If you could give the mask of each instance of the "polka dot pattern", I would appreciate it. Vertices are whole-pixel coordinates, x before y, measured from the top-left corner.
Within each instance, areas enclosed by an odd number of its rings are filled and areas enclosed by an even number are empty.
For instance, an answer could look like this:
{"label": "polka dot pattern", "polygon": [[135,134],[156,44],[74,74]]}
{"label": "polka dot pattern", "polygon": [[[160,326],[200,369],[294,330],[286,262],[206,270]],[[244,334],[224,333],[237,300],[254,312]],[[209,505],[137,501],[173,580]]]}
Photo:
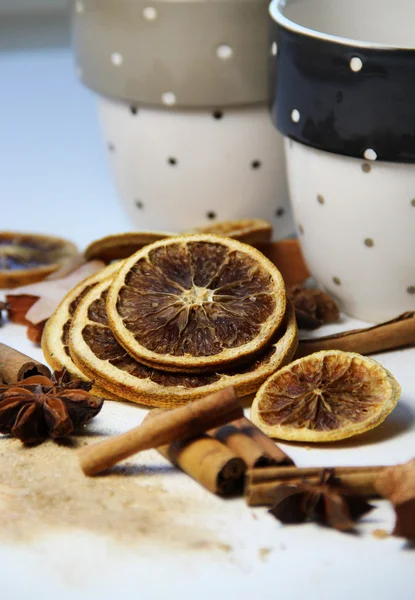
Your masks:
{"label": "polka dot pattern", "polygon": [[[278,40],[278,61],[270,60],[271,78],[271,111],[274,124],[282,134],[310,147],[335,154],[374,161],[415,164],[415,146],[407,125],[413,122],[413,99],[415,92],[412,56],[410,52],[392,52],[375,44],[333,43],[333,39],[283,24],[278,15],[286,10],[282,8],[292,0],[281,0],[275,14],[271,5],[271,19],[270,42],[268,53],[272,55],[272,42]],[[359,23],[358,5],[366,3],[354,0],[351,8],[346,1],[345,16],[333,13],[330,17],[334,29],[354,12],[353,21]],[[296,24],[305,23],[300,16],[302,8],[299,13],[284,14],[289,20],[292,15],[301,19]],[[376,0],[367,0],[374,7]],[[378,19],[373,13],[373,22]],[[295,127],[299,122],[302,127]]]}
{"label": "polka dot pattern", "polygon": [[[291,149],[287,139],[286,146],[287,169],[291,186],[291,198],[297,222],[298,235],[307,265],[316,281],[334,293],[345,312],[363,321],[374,322],[386,321],[406,311],[415,310],[415,282],[412,256],[415,252],[414,220],[415,216],[415,172],[412,164],[386,163],[379,161],[375,164],[351,157],[325,152],[295,141]],[[305,227],[305,236],[300,225]]]}
{"label": "polka dot pattern", "polygon": [[222,60],[229,60],[233,55],[233,49],[228,45],[225,44],[221,45],[217,48],[216,53],[217,57]]}
{"label": "polka dot pattern", "polygon": [[[281,141],[270,121],[267,107],[230,107],[214,106],[203,110],[175,108],[171,110],[149,107],[145,105],[100,98],[101,121],[107,142],[115,145],[114,155],[108,151],[108,163],[120,190],[120,198],[138,230],[153,230],[174,231],[186,230],[223,220],[260,217],[268,220],[274,227],[275,237],[286,238],[293,234],[293,222],[284,183],[283,151],[277,148]],[[208,144],[199,143],[201,139],[209,140]],[[214,113],[220,113],[220,118],[215,118]]]}
{"label": "polka dot pattern", "polygon": [[149,6],[144,8],[142,13],[145,20],[149,21],[153,21],[157,19],[158,14],[156,8],[152,7],[153,6]]}
{"label": "polka dot pattern", "polygon": [[377,154],[375,150],[371,148],[369,148],[364,151],[364,157],[368,160],[375,161],[377,158]]}
{"label": "polka dot pattern", "polygon": [[123,58],[122,54],[118,52],[113,52],[111,55],[111,61],[114,66],[118,67],[122,65],[124,59]]}
{"label": "polka dot pattern", "polygon": [[77,0],[75,3],[75,10],[78,14],[82,14],[85,10],[85,8],[84,4],[81,0]]}
{"label": "polka dot pattern", "polygon": [[300,121],[301,116],[299,111],[297,110],[299,109],[293,109],[291,113],[291,118],[292,122],[297,123]]}
{"label": "polka dot pattern", "polygon": [[164,105],[168,106],[172,106],[176,104],[176,97],[174,93],[169,91],[164,93],[163,93],[161,98]]}
{"label": "polka dot pattern", "polygon": [[363,66],[363,64],[362,60],[358,57],[353,57],[350,61],[350,69],[354,72],[356,73],[362,70]]}

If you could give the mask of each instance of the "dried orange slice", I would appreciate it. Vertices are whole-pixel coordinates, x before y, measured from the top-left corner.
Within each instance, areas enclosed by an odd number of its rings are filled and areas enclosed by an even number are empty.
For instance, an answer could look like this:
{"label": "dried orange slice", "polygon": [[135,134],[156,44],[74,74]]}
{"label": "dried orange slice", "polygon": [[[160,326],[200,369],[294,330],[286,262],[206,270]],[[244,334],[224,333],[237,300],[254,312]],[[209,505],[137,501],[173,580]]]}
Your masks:
{"label": "dried orange slice", "polygon": [[[70,373],[83,380],[91,379],[81,370],[76,366],[71,357],[69,350],[69,332],[72,322],[73,316],[78,305],[82,299],[96,284],[105,279],[116,271],[121,266],[115,263],[87,278],[70,291],[61,302],[52,316],[48,319],[42,335],[41,345],[44,356],[49,365],[55,370],[60,370],[65,369]],[[93,393],[105,397],[115,397],[114,394],[109,394],[94,386]]]}
{"label": "dried orange slice", "polygon": [[89,245],[84,252],[84,256],[88,260],[98,259],[108,263],[112,261],[127,258],[145,246],[159,240],[164,239],[173,235],[166,232],[128,232],[126,233],[110,235],[100,239],[96,240]]}
{"label": "dried orange slice", "polygon": [[319,352],[297,360],[272,375],[259,389],[251,408],[251,420],[269,436],[285,440],[315,442],[326,442],[340,440],[360,434],[379,425],[395,407],[401,392],[400,386],[393,376],[376,361],[358,354],[333,350]]}
{"label": "dried orange slice", "polygon": [[77,365],[101,386],[129,400],[153,406],[170,407],[188,402],[233,385],[240,396],[254,393],[265,379],[278,368],[292,359],[298,343],[296,322],[292,306],[288,304],[286,316],[268,348],[255,360],[249,364],[228,371],[194,374],[164,372],[141,364],[128,354],[117,341],[109,327],[106,312],[106,299],[111,280],[107,280],[95,286],[80,302],[71,325],[70,336],[70,352]]}
{"label": "dried orange slice", "polygon": [[68,259],[78,254],[77,246],[66,240],[58,237],[34,234],[13,232],[0,232],[0,288],[13,288],[40,281],[58,269]]}
{"label": "dried orange slice", "polygon": [[220,235],[232,238],[248,244],[254,244],[268,242],[271,240],[273,230],[272,226],[268,221],[260,219],[242,219],[244,220],[226,221],[220,222],[204,227],[193,230],[198,233],[203,233]]}
{"label": "dried orange slice", "polygon": [[141,362],[165,370],[186,372],[218,369],[235,362],[245,361],[267,345],[282,321],[286,307],[286,296],[284,282],[278,269],[259,252],[252,247],[225,237],[201,234],[169,238],[147,246],[126,260],[111,285],[107,300],[107,309],[110,327],[121,344]]}

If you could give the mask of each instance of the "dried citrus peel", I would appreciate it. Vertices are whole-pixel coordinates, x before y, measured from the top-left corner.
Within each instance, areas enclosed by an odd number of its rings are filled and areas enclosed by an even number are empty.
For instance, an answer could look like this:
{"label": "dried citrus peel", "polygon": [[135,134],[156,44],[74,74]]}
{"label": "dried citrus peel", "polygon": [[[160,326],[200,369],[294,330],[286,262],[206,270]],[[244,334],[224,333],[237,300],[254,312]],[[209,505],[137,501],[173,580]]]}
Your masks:
{"label": "dried citrus peel", "polygon": [[252,247],[230,239],[217,236],[200,234],[170,238],[147,246],[126,260],[114,280],[108,293],[107,308],[110,327],[121,344],[142,363],[165,370],[190,372],[211,371],[232,363],[246,361],[268,344],[282,321],[286,307],[285,284],[278,269],[259,252]]}
{"label": "dried citrus peel", "polygon": [[379,425],[395,407],[402,389],[391,373],[374,360],[357,354],[338,351],[322,351],[297,360],[272,375],[260,388],[254,400],[251,410],[251,420],[270,437],[287,440],[313,442],[326,442],[344,439],[363,433]]}
{"label": "dried citrus peel", "polygon": [[168,373],[143,365],[130,356],[118,343],[109,328],[105,313],[105,299],[111,281],[106,281],[99,284],[86,295],[79,305],[72,324],[70,335],[71,354],[77,364],[103,387],[133,401],[154,406],[171,407],[191,401],[233,385],[240,396],[254,393],[263,381],[280,366],[291,360],[297,346],[297,328],[292,305],[288,306],[284,321],[268,348],[253,362],[247,365],[227,371],[205,374]]}
{"label": "dried citrus peel", "polygon": [[0,288],[12,288],[40,281],[58,269],[68,259],[78,254],[76,246],[67,240],[53,236],[13,232],[0,232]]}
{"label": "dried citrus peel", "polygon": [[241,219],[241,220],[217,222],[211,225],[195,229],[194,231],[198,233],[207,233],[225,236],[235,239],[248,244],[253,244],[269,242],[272,236],[272,226],[268,221],[261,219]]}
{"label": "dried citrus peel", "polygon": [[158,240],[173,236],[173,234],[166,232],[129,232],[125,233],[117,234],[107,236],[94,241],[85,249],[84,254],[87,260],[98,259],[108,263],[112,261],[127,258],[143,247]]}
{"label": "dried citrus peel", "polygon": [[[48,364],[55,370],[61,370],[65,369],[73,375],[83,380],[87,380],[91,379],[88,375],[73,362],[69,350],[69,332],[72,322],[73,316],[78,305],[81,300],[95,285],[115,272],[120,267],[119,263],[114,263],[82,281],[69,292],[61,302],[52,316],[48,319],[42,336],[41,345],[43,353]],[[104,397],[115,398],[114,394],[105,392],[100,388],[94,385],[92,393]]]}

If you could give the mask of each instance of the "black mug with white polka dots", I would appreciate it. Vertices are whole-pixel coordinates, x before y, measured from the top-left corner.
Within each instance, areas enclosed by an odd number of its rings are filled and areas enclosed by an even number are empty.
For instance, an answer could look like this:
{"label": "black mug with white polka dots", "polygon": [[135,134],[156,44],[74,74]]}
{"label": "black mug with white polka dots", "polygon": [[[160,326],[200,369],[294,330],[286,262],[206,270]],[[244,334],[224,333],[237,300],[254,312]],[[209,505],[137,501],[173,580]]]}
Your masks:
{"label": "black mug with white polka dots", "polygon": [[396,0],[392,3],[372,0],[274,0],[270,4],[271,26],[271,110],[274,124],[284,136],[290,196],[302,249],[311,272],[319,284],[337,297],[346,313],[366,321],[378,322],[415,308],[415,38],[413,30],[415,7],[413,0]]}

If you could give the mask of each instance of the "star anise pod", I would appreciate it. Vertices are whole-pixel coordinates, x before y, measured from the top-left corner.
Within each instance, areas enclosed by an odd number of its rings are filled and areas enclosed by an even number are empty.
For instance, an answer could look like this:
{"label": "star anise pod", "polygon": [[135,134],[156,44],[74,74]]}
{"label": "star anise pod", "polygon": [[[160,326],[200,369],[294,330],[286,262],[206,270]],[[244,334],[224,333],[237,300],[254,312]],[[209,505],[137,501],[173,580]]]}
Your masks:
{"label": "star anise pod", "polygon": [[299,328],[304,329],[315,329],[326,323],[331,323],[339,320],[339,310],[336,303],[330,295],[318,289],[305,288],[301,286],[294,286],[289,289],[288,294],[294,305],[296,318]]}
{"label": "star anise pod", "polygon": [[314,521],[342,531],[352,531],[355,526],[354,522],[374,508],[364,498],[349,491],[338,483],[330,469],[323,474],[321,481],[317,484],[312,484],[306,480],[293,484],[281,484],[278,489],[278,495],[275,505],[268,511],[284,524],[302,523],[308,521]]}
{"label": "star anise pod", "polygon": [[102,409],[103,399],[94,396],[89,393],[90,383],[71,378],[67,372],[55,372],[53,380],[43,376],[34,376],[15,384],[5,385],[0,385],[0,433],[9,434],[19,439],[25,444],[32,444],[40,442],[48,437],[55,439],[71,434],[78,427],[86,424]]}

